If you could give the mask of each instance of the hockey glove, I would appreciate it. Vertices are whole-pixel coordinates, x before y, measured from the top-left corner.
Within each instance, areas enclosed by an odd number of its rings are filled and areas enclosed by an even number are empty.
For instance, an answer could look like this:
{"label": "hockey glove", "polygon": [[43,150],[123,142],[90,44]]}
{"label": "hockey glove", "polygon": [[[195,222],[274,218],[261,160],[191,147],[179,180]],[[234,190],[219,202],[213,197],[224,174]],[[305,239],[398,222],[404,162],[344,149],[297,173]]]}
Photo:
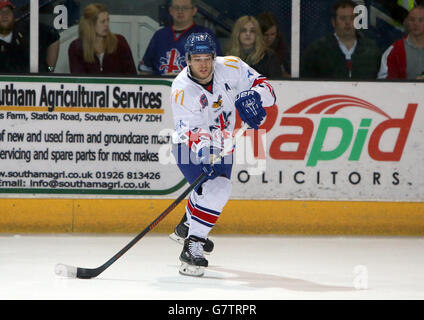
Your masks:
{"label": "hockey glove", "polygon": [[225,168],[222,157],[220,160],[214,164],[211,163],[212,155],[218,155],[220,151],[219,149],[211,147],[206,147],[206,146],[202,148],[201,148],[197,154],[197,159],[198,161],[202,167],[202,171],[206,173],[207,177],[212,180],[213,179],[219,176],[223,173],[225,172]]}
{"label": "hockey glove", "polygon": [[262,106],[261,97],[256,91],[252,90],[246,90],[248,91],[243,91],[236,96],[235,105],[239,113],[241,119],[246,123],[253,129],[257,130],[263,119],[266,115],[266,111]]}

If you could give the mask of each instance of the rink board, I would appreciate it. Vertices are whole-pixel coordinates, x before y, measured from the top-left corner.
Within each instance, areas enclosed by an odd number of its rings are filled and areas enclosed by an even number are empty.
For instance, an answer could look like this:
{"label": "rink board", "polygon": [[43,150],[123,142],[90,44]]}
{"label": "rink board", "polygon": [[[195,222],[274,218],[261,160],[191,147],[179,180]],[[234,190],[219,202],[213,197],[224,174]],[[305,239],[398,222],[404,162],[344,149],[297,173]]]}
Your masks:
{"label": "rink board", "polygon": [[[386,202],[306,201],[276,201],[230,200],[214,228],[213,233],[220,234],[270,234],[305,235],[309,234],[322,235],[401,235],[424,236],[424,203]],[[139,233],[165,210],[173,200],[140,200],[128,199],[124,200],[84,199],[1,199],[0,204],[2,211],[0,218],[0,233]],[[182,203],[154,228],[152,232],[171,233],[181,217],[186,203]]]}
{"label": "rink board", "polygon": [[[424,231],[424,166],[419,165],[424,157],[424,108],[424,83],[390,82],[323,82],[295,81],[272,81],[277,99],[275,105],[267,109],[267,117],[258,132],[249,131],[237,143],[232,179],[233,185],[232,197],[214,229],[215,233],[282,234],[337,234],[422,235]],[[173,124],[170,99],[185,99],[182,92],[171,93],[171,79],[123,78],[62,78],[1,76],[0,82],[0,232],[107,232],[118,233],[137,232],[154,220],[187,186],[169,151]],[[154,229],[158,232],[170,233],[184,211],[184,202]]]}

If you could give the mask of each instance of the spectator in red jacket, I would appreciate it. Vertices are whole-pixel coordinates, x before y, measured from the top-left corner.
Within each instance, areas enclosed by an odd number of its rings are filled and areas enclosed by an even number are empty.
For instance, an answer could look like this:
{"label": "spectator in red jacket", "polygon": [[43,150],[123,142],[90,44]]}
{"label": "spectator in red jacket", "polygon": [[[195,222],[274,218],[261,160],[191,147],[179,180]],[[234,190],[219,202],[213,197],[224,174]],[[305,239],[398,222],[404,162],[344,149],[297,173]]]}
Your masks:
{"label": "spectator in red jacket", "polygon": [[121,35],[112,33],[109,28],[109,15],[106,5],[94,3],[89,5],[84,9],[84,13],[79,25],[79,38],[73,41],[68,49],[69,63],[71,73],[111,74],[130,74],[135,75],[137,74],[132,54],[126,39]]}
{"label": "spectator in red jacket", "polygon": [[424,80],[424,5],[419,5],[411,10],[408,15],[405,22],[408,34],[403,38],[393,43],[386,51],[383,55],[379,75],[379,79],[399,79],[420,80]]}

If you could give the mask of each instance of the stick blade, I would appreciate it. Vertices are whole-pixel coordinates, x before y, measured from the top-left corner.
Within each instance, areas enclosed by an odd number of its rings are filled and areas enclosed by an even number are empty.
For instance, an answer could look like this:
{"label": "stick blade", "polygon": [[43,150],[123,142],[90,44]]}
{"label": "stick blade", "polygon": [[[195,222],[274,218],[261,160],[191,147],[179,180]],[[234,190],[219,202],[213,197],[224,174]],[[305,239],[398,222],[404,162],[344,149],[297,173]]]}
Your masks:
{"label": "stick blade", "polygon": [[63,264],[62,263],[58,263],[55,267],[55,274],[62,277],[72,278],[76,278],[77,276],[77,267],[72,266]]}

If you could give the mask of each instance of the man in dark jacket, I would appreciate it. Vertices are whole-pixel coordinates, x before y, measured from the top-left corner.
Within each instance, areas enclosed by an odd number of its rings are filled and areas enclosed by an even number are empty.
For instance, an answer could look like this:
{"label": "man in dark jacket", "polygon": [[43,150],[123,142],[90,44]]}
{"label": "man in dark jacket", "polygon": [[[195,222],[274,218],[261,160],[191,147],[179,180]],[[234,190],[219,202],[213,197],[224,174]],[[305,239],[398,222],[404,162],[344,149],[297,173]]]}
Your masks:
{"label": "man in dark jacket", "polygon": [[[0,0],[0,73],[28,73],[30,68],[29,58],[30,50],[30,30],[29,22],[22,20],[18,22],[15,21],[14,10],[15,8],[12,2],[8,0]],[[60,43],[60,36],[57,30],[50,26],[40,23],[39,26],[39,72],[53,72],[56,64],[58,56]]]}
{"label": "man in dark jacket", "polygon": [[17,28],[15,24],[13,11],[14,6],[9,0],[0,0],[0,72],[9,73],[17,73],[28,72],[29,51],[28,51],[29,39],[25,32]]}
{"label": "man in dark jacket", "polygon": [[355,18],[354,9],[356,5],[353,1],[347,0],[342,0],[335,4],[333,9],[332,22],[335,32],[320,39],[310,45],[306,50],[302,57],[301,66],[301,77],[308,78],[349,79],[376,79],[379,70],[381,55],[381,51],[377,46],[374,41],[365,37],[355,29],[354,22]]}

